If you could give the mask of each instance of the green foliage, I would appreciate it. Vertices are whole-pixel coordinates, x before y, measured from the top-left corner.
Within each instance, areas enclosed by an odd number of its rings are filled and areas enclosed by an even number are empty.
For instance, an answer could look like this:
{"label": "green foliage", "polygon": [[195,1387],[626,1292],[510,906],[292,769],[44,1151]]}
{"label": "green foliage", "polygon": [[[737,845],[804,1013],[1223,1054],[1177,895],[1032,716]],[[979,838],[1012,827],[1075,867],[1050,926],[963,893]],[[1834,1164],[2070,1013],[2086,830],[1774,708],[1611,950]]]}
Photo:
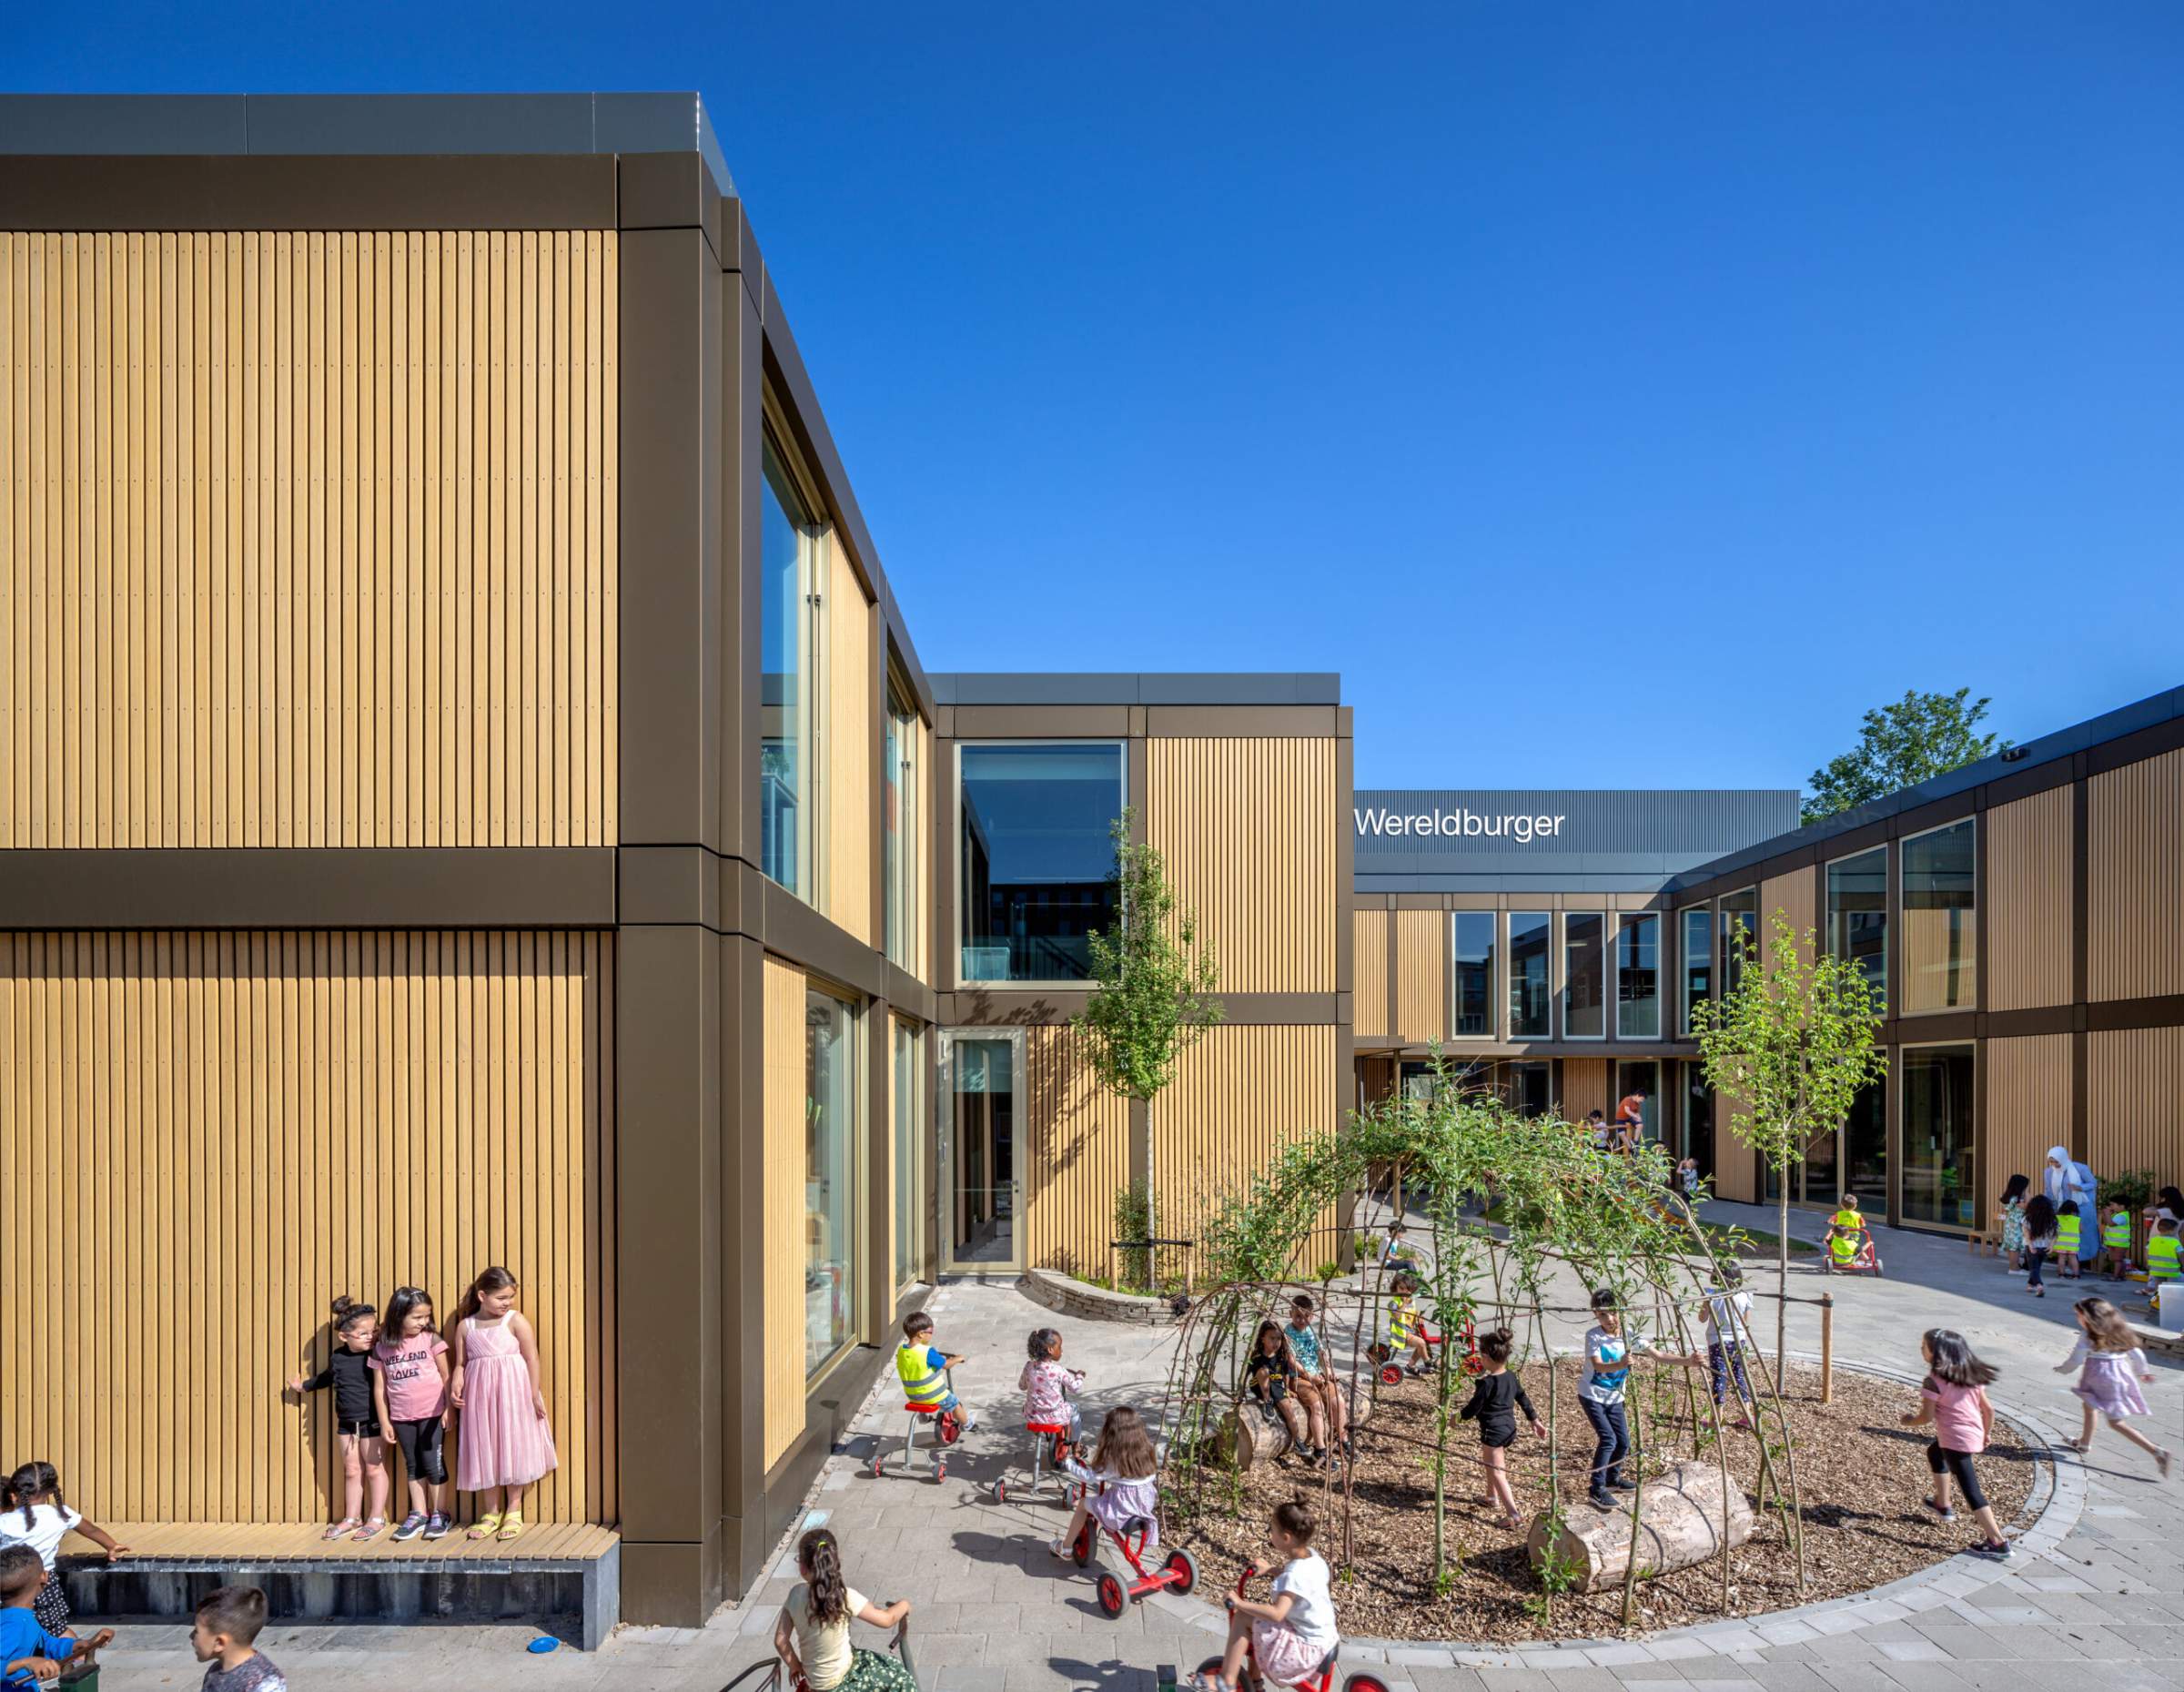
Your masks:
{"label": "green foliage", "polygon": [[[1116,1194],[1113,1219],[1116,1240],[1148,1240],[1153,1236],[1154,1209],[1146,1182],[1134,1180]],[[1138,1293],[1151,1291],[1153,1250],[1149,1247],[1123,1249],[1119,1253],[1119,1272],[1123,1290]]]}
{"label": "green foliage", "polygon": [[1092,971],[1097,984],[1084,1011],[1071,1019],[1071,1027],[1087,1037],[1087,1060],[1100,1081],[1113,1092],[1134,1100],[1151,1101],[1172,1081],[1178,1057],[1224,1016],[1219,1000],[1208,998],[1218,978],[1212,950],[1200,945],[1196,913],[1178,903],[1162,854],[1151,845],[1133,844],[1129,838],[1134,812],[1127,810],[1110,826],[1117,863],[1109,880],[1117,892],[1117,925],[1088,936]]}
{"label": "green foliage", "polygon": [[2135,1224],[2139,1213],[2151,1203],[2159,1178],[2155,1170],[2140,1169],[2125,1170],[2101,1177],[2099,1184],[2099,1195],[2102,1204],[2112,1203],[2122,1205],[2130,1213]]}
{"label": "green foliage", "polygon": [[1801,805],[1801,821],[1807,825],[1983,758],[1997,750],[1997,735],[1975,732],[1987,714],[1990,699],[1970,700],[1968,687],[1949,694],[1906,692],[1902,700],[1864,714],[1858,745],[1813,772],[1808,780],[1814,792]]}

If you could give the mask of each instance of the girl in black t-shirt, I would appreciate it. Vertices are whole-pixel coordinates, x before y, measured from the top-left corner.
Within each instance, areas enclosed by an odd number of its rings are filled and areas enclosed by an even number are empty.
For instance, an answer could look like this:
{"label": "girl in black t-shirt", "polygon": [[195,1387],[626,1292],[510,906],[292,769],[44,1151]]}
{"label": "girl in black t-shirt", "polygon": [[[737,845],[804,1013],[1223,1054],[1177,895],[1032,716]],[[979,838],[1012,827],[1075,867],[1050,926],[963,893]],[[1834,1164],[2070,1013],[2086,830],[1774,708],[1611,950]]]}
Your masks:
{"label": "girl in black t-shirt", "polygon": [[[329,1542],[349,1536],[360,1541],[371,1540],[386,1529],[389,1480],[368,1359],[378,1332],[377,1310],[345,1294],[331,1302],[335,1345],[326,1366],[310,1377],[294,1376],[286,1384],[300,1395],[331,1386],[334,1392],[336,1428],[344,1467],[346,1515],[326,1530],[322,1537]],[[364,1506],[367,1483],[369,1490],[369,1516],[362,1520],[358,1513]]]}
{"label": "girl in black t-shirt", "polygon": [[1514,1530],[1523,1526],[1506,1466],[1505,1451],[1517,1436],[1517,1413],[1520,1409],[1538,1438],[1547,1434],[1518,1377],[1507,1370],[1514,1338],[1508,1329],[1500,1329],[1481,1337],[1478,1345],[1486,1368],[1476,1379],[1471,1398],[1459,1412],[1460,1418],[1478,1421],[1488,1504],[1501,1510],[1508,1525]]}

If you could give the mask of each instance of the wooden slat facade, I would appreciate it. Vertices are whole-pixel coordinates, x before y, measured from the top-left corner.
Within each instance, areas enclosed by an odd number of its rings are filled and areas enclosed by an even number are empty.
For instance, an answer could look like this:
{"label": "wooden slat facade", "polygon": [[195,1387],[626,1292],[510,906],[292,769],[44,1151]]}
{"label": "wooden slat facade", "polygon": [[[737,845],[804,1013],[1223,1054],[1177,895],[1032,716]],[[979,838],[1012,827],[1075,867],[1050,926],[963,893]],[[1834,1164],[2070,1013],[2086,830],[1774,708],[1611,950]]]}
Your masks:
{"label": "wooden slat facade", "polygon": [[1348,889],[1337,887],[1338,833],[1350,821],[1337,791],[1336,742],[1331,738],[1157,738],[1148,741],[1148,839],[1167,856],[1179,900],[1197,911],[1200,936],[1218,959],[1220,988],[1233,992],[1333,991],[1336,922],[1348,903]]}
{"label": "wooden slat facade", "polygon": [[1353,1027],[1358,1037],[1384,1037],[1393,1032],[1390,1013],[1387,975],[1388,949],[1392,914],[1385,909],[1361,909],[1353,912]]}
{"label": "wooden slat facade", "polygon": [[1613,1109],[1610,1059],[1564,1059],[1562,1067],[1562,1111],[1569,1121],[1582,1121],[1594,1108],[1609,1114]]}
{"label": "wooden slat facade", "polygon": [[2093,1001],[2184,993],[2184,946],[2179,939],[2184,918],[2184,748],[2093,775],[2088,783],[2088,995]]}
{"label": "wooden slat facade", "polygon": [[618,238],[611,231],[487,233],[0,234],[0,847],[607,845],[617,837]]}
{"label": "wooden slat facade", "polygon": [[1778,911],[1802,944],[1807,930],[1817,926],[1817,873],[1812,868],[1803,868],[1764,881],[1761,887],[1757,917],[1759,946],[1763,963],[1773,960],[1774,949],[1773,918]]}
{"label": "wooden slat facade", "polygon": [[1449,1021],[1448,998],[1449,957],[1451,944],[1449,914],[1440,910],[1402,910],[1393,913],[1397,961],[1396,1031],[1404,1042],[1413,1044],[1446,1039]]}
{"label": "wooden slat facade", "polygon": [[1987,978],[1988,1010],[2004,1011],[2071,1003],[2074,883],[2073,810],[2072,789],[2060,786],[1989,809],[1985,816],[1987,857],[1986,887],[1981,893],[1988,907]]}
{"label": "wooden slat facade", "polygon": [[280,1383],[326,1361],[329,1301],[342,1292],[379,1305],[404,1282],[426,1287],[446,1325],[471,1277],[493,1262],[515,1272],[538,1342],[561,1467],[531,1492],[526,1515],[541,1524],[617,1519],[612,940],[591,932],[0,933],[0,1183],[20,1196],[1,1246],[0,1322],[15,1336],[44,1336],[65,1366],[10,1368],[0,1389],[0,1450],[52,1460],[98,1519],[269,1523],[323,1521],[342,1486],[329,1394],[284,1403]]}
{"label": "wooden slat facade", "polygon": [[1024,1115],[1016,1155],[1023,1160],[1026,1263],[1104,1277],[1113,1274],[1114,1200],[1128,1182],[1129,1121],[1127,1102],[1097,1083],[1082,1049],[1082,1038],[1065,1026],[1047,1025],[1025,1028]]}
{"label": "wooden slat facade", "polygon": [[[1985,1134],[1974,1169],[1980,1216],[1992,1219],[1998,1197],[2010,1174],[2024,1173],[2039,1188],[2048,1150],[2058,1143],[2068,1144],[2071,1116],[2071,1035],[2061,1033],[1987,1040],[1985,1090]],[[2086,1220],[2088,1231],[2096,1225],[2093,1219]]]}
{"label": "wooden slat facade", "polygon": [[2179,1131],[2175,1105],[2180,1078],[2184,1078],[2184,1026],[2095,1032],[2088,1036],[2088,1160],[2097,1175],[2126,1170],[2154,1170],[2157,1185],[2184,1180],[2184,1132]]}
{"label": "wooden slat facade", "polygon": [[805,1407],[804,1292],[807,1256],[804,1227],[808,1153],[805,1121],[807,1089],[806,977],[804,972],[770,956],[763,960],[763,1299],[764,1405],[762,1454],[769,1470],[804,1430]]}
{"label": "wooden slat facade", "polygon": [[824,594],[826,714],[824,739],[827,862],[824,900],[826,913],[837,925],[867,944],[877,944],[872,897],[874,733],[877,722],[873,652],[875,613],[844,548],[828,545],[828,584]]}

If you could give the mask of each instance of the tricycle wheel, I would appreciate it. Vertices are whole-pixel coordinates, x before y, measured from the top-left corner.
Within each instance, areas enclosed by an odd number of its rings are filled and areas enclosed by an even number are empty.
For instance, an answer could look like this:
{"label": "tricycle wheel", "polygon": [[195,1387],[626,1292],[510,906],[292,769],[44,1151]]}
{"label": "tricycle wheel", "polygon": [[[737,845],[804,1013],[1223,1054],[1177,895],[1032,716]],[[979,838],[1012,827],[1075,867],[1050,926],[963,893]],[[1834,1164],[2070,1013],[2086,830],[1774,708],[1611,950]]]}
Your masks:
{"label": "tricycle wheel", "polygon": [[936,1462],[935,1477],[935,1484],[945,1483],[947,1468],[945,1460]]}
{"label": "tricycle wheel", "polygon": [[1343,1684],[1343,1692],[1389,1692],[1386,1683],[1378,1677],[1368,1673],[1358,1673],[1348,1677]]}
{"label": "tricycle wheel", "polygon": [[1170,1589],[1179,1594],[1188,1594],[1195,1587],[1198,1573],[1194,1557],[1186,1550],[1178,1548],[1170,1552],[1165,1565],[1171,1575]]}
{"label": "tricycle wheel", "polygon": [[1380,1381],[1384,1385],[1394,1386],[1400,1384],[1403,1377],[1401,1367],[1391,1363],[1381,1366],[1380,1373]]}
{"label": "tricycle wheel", "polygon": [[1090,1561],[1092,1543],[1092,1526],[1088,1522],[1072,1543],[1070,1549],[1073,1561],[1080,1568],[1085,1567]]}
{"label": "tricycle wheel", "polygon": [[1006,1484],[1005,1478],[996,1481],[994,1492],[996,1504],[1005,1505],[1006,1501]]}
{"label": "tricycle wheel", "polygon": [[1097,1599],[1101,1612],[1111,1619],[1119,1618],[1126,1606],[1125,1594],[1118,1578],[1110,1574],[1102,1574],[1098,1579],[1096,1588]]}
{"label": "tricycle wheel", "polygon": [[871,1472],[875,1479],[883,1478],[885,1454],[884,1450],[875,1454],[871,1464]]}

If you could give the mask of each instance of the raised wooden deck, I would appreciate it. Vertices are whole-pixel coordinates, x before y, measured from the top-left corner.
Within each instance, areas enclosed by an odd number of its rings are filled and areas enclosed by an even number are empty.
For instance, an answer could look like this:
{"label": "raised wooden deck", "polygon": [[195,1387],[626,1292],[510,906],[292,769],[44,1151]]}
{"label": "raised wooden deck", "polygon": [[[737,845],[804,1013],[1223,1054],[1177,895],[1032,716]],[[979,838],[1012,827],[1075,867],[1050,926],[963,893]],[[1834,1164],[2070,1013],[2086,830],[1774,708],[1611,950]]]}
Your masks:
{"label": "raised wooden deck", "polygon": [[[359,1543],[351,1537],[331,1542],[322,1539],[326,1524],[137,1524],[107,1522],[101,1525],[131,1552],[122,1564],[295,1563],[578,1563],[597,1560],[620,1541],[616,1530],[600,1525],[543,1524],[531,1525],[513,1543],[469,1539],[467,1527],[459,1527],[439,1541],[393,1541],[391,1527],[369,1542]],[[103,1560],[103,1553],[88,1540],[72,1534],[60,1547],[60,1555]]]}

